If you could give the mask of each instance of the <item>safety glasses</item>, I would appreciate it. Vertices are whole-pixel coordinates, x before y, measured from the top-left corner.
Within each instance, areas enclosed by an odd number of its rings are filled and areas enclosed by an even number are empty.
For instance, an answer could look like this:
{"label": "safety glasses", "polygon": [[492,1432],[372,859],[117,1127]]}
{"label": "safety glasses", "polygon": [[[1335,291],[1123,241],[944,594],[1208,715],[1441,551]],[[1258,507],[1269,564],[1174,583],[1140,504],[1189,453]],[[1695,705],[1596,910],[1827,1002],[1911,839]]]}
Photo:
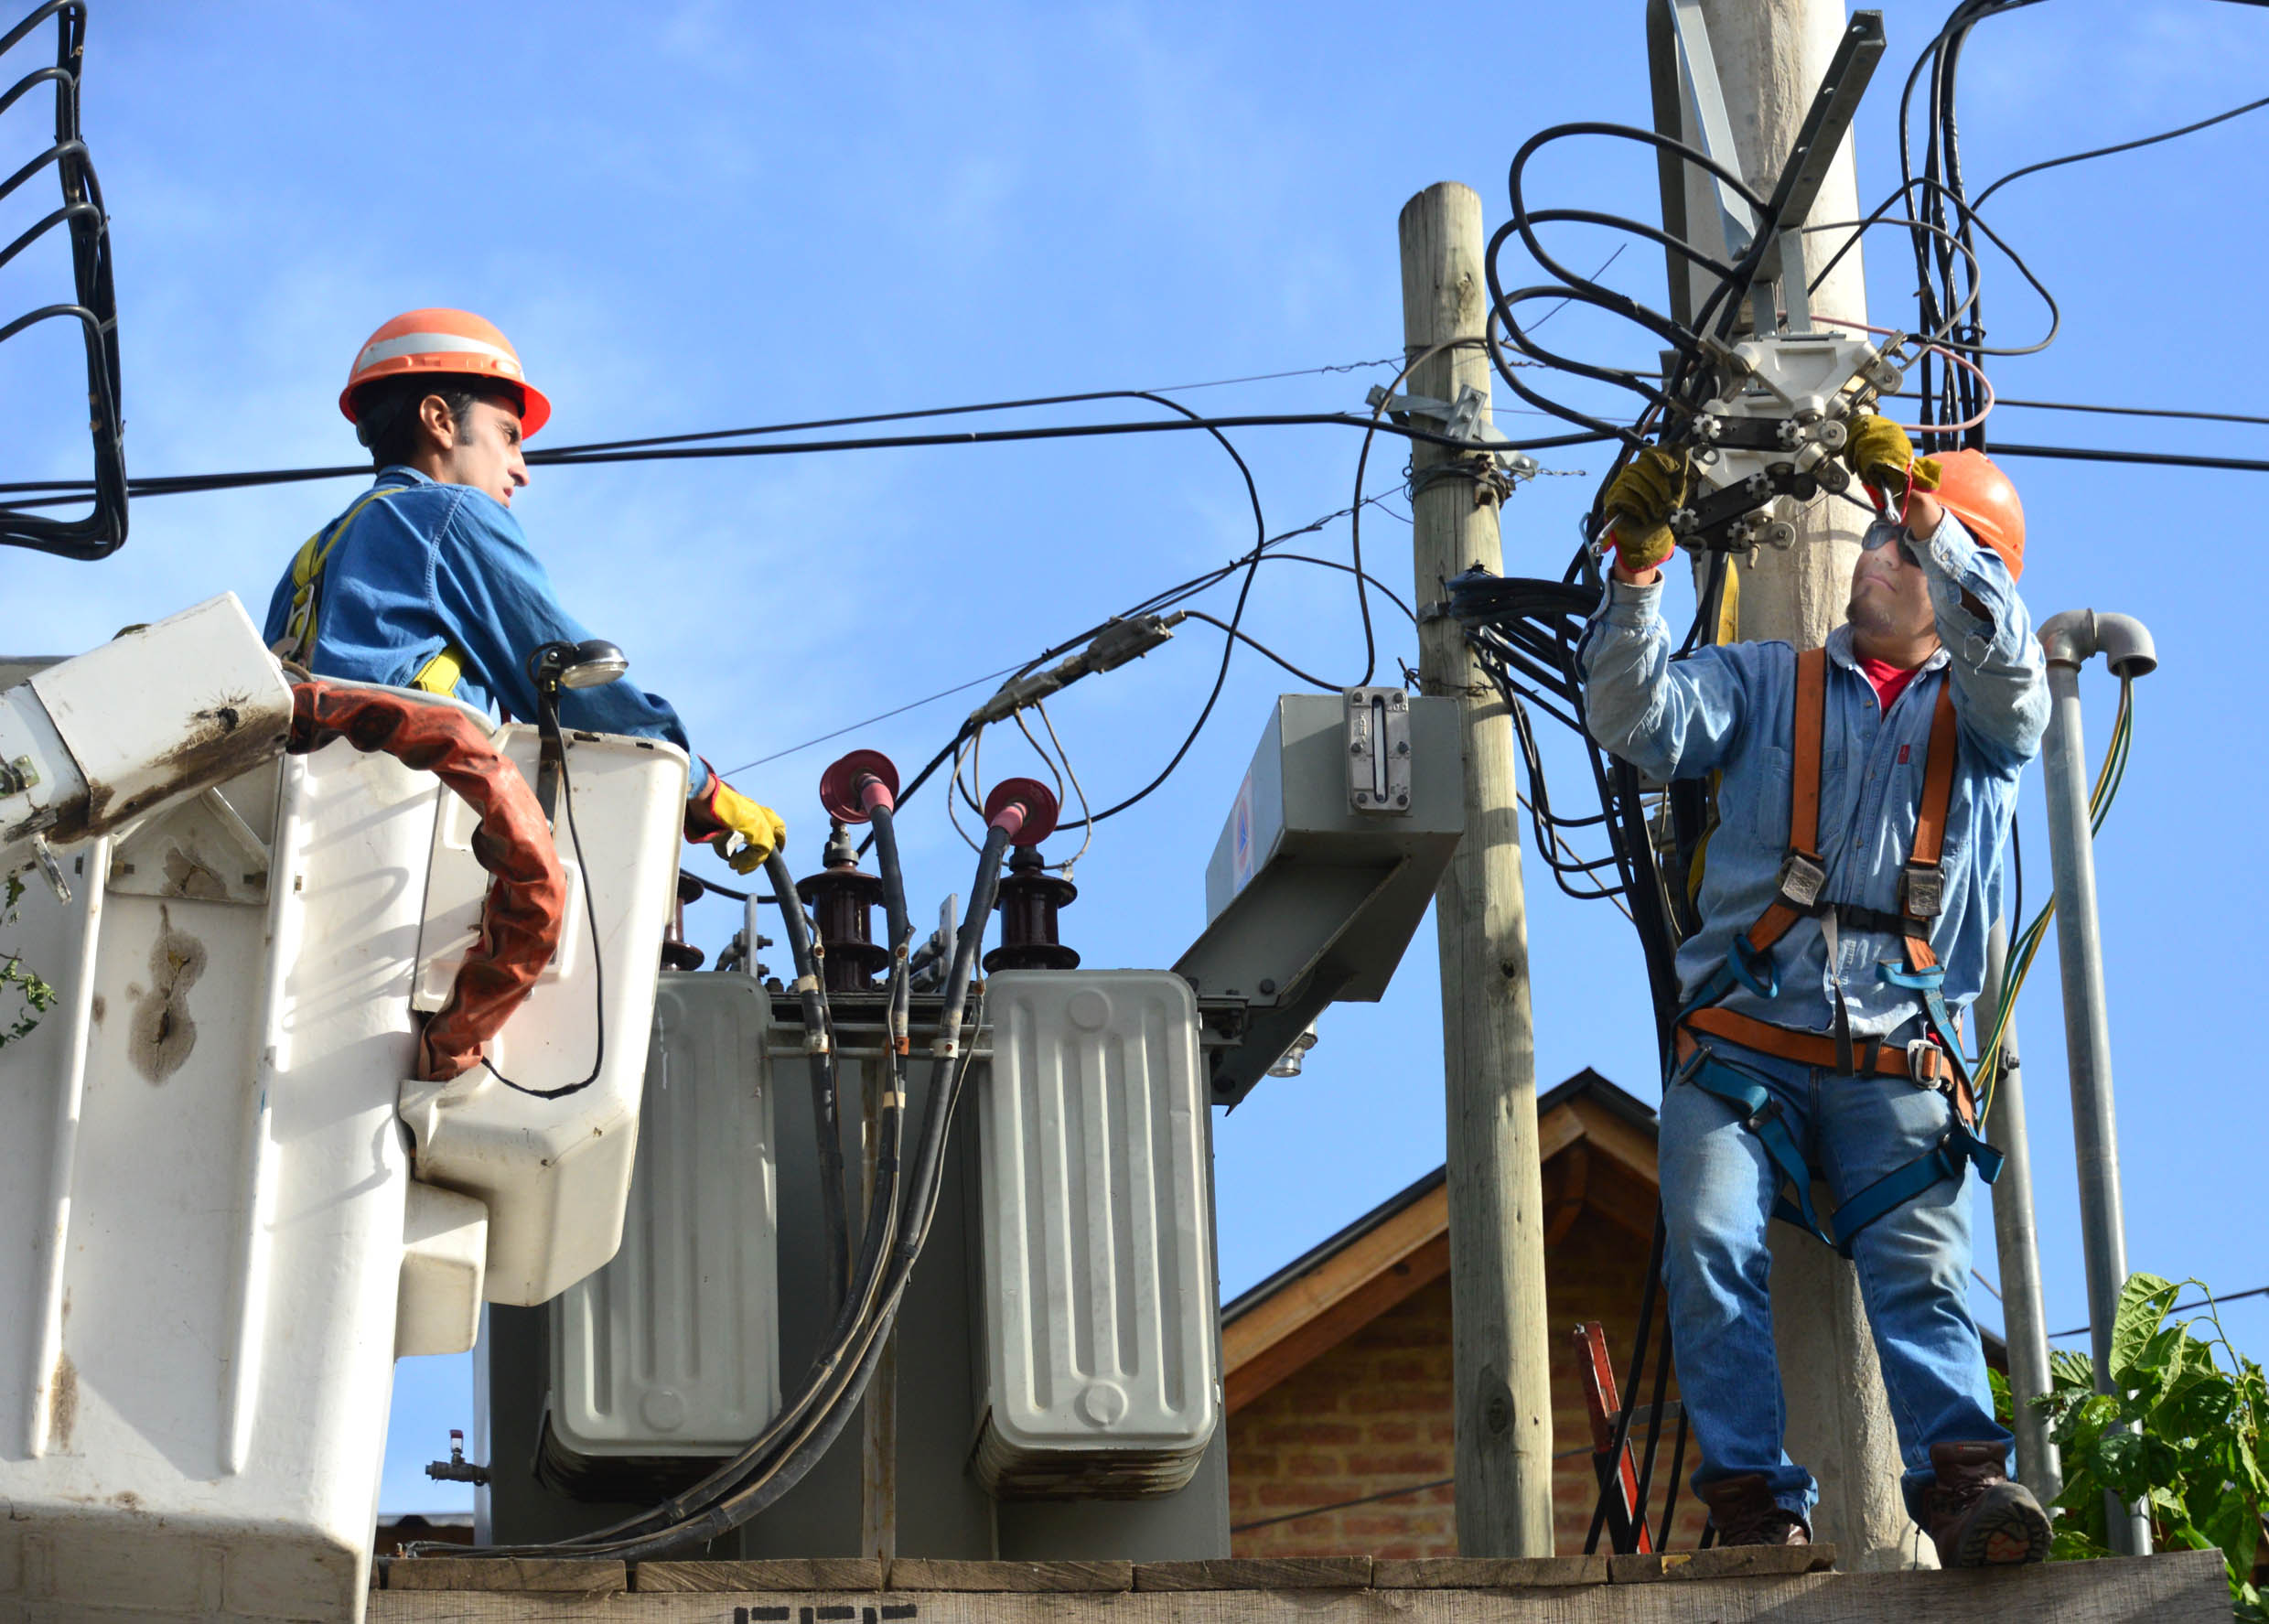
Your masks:
{"label": "safety glasses", "polygon": [[1879,518],[1871,522],[1860,540],[1865,551],[1875,551],[1895,541],[1906,540],[1906,528],[1892,519]]}

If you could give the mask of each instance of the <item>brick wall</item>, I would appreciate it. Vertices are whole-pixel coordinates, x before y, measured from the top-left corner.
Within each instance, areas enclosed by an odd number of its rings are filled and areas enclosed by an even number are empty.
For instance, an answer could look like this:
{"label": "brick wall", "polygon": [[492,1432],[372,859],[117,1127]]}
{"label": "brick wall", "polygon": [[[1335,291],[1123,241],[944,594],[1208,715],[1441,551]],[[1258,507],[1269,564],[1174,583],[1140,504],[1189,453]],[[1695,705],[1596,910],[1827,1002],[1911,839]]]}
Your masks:
{"label": "brick wall", "polygon": [[[1290,1513],[1446,1479],[1453,1472],[1450,1287],[1446,1277],[1421,1290],[1232,1415],[1229,1420],[1231,1551],[1239,1556],[1358,1554],[1399,1557],[1456,1554],[1454,1490],[1446,1484],[1368,1503],[1275,1522]],[[1596,1497],[1588,1454],[1590,1434],[1569,1332],[1581,1320],[1602,1320],[1618,1366],[1628,1359],[1647,1245],[1588,1210],[1547,1255],[1556,1450],[1586,1450],[1555,1464],[1555,1540],[1561,1553],[1580,1552]],[[1701,1517],[1682,1485],[1677,1545],[1690,1548],[1700,1537]],[[1668,1436],[1657,1484],[1667,1468]]]}

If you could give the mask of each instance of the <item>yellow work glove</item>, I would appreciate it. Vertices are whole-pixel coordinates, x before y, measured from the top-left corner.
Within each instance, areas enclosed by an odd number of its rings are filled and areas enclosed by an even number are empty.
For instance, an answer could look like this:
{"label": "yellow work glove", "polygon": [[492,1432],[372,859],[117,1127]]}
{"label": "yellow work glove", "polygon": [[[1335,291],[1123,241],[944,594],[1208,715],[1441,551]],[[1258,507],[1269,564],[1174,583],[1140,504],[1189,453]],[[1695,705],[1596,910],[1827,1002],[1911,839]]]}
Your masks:
{"label": "yellow work glove", "polygon": [[1883,417],[1873,414],[1857,416],[1849,422],[1843,456],[1851,470],[1867,483],[1895,497],[1909,489],[1929,492],[1938,488],[1942,469],[1935,458],[1916,457],[1911,443],[1903,428]]}
{"label": "yellow work glove", "polygon": [[1613,523],[1612,539],[1625,570],[1640,575],[1657,566],[1673,553],[1675,543],[1667,520],[1685,500],[1687,475],[1683,457],[1651,446],[1638,454],[1611,482],[1601,506]]}
{"label": "yellow work glove", "polygon": [[775,812],[737,792],[711,770],[707,786],[687,804],[686,834],[691,841],[706,840],[737,874],[750,874],[759,867],[784,844],[787,832],[784,820]]}

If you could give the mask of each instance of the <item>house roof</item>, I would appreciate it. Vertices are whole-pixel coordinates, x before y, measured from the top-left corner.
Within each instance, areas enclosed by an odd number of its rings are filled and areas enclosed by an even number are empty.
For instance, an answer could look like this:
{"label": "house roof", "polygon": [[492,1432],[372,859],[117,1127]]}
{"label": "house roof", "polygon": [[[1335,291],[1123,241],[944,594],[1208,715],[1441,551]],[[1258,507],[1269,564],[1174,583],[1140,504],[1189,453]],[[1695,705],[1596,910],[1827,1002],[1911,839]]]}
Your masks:
{"label": "house roof", "polygon": [[[1233,1413],[1448,1272],[1446,1168],[1436,1168],[1225,1304],[1221,1312],[1225,1403]],[[1655,1111],[1588,1067],[1537,1098],[1547,1246],[1559,1240],[1586,1207],[1621,1226],[1642,1250],[1651,1242],[1659,1193],[1656,1156],[1659,1124]],[[1987,1361],[2006,1370],[2006,1344],[1993,1330],[1981,1327]]]}
{"label": "house roof", "polygon": [[[1446,1169],[1437,1167],[1231,1300],[1221,1310],[1226,1404],[1234,1411],[1448,1272],[1448,1221]],[[1538,1098],[1540,1152],[1545,1167],[1546,1241],[1556,1241],[1587,1203],[1632,1231],[1641,1246],[1651,1237],[1656,1190],[1654,1111],[1588,1067]]]}
{"label": "house roof", "polygon": [[[1436,1167],[1223,1305],[1221,1317],[1225,1327],[1251,1308],[1355,1242],[1444,1189],[1447,1167]],[[1658,1131],[1656,1112],[1587,1066],[1538,1097],[1539,1127],[1561,1105],[1581,1099],[1605,1108],[1611,1115],[1652,1139]],[[1556,1147],[1547,1142],[1543,1153],[1548,1160]]]}

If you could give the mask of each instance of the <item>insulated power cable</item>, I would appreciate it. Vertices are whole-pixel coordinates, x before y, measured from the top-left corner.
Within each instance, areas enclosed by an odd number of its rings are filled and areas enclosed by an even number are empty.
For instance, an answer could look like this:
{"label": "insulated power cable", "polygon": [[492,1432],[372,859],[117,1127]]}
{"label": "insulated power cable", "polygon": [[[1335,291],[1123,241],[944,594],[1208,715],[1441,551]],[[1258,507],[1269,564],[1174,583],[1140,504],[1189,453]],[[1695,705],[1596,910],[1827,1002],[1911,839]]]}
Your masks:
{"label": "insulated power cable", "polygon": [[[2215,1294],[2170,1307],[2167,1312],[2169,1316],[2259,1296],[2269,1296],[2269,1284],[2236,1293]],[[2089,1334],[2092,1328],[2089,1324],[2047,1334],[2052,1339],[2059,1339]]]}
{"label": "insulated power cable", "polygon": [[[2269,416],[2195,409],[2136,407],[2033,399],[1996,395],[1998,408],[2038,409],[2106,415],[2189,420],[2269,426]],[[1892,398],[1919,399],[1910,393],[1903,393]]]}
{"label": "insulated power cable", "polygon": [[[93,479],[74,483],[81,494],[55,503],[0,504],[0,543],[83,561],[103,559],[122,546],[127,534],[129,483],[124,456],[120,350],[108,216],[81,125],[81,80],[88,9],[81,0],[46,0],[0,38],[1,59],[50,20],[55,24],[53,65],[31,69],[0,94],[0,113],[43,86],[52,87],[51,144],[0,181],[0,199],[6,199],[51,168],[59,185],[59,204],[0,249],[0,266],[5,266],[56,231],[67,238],[73,288],[68,301],[41,305],[0,326],[0,344],[37,327],[57,321],[78,329],[86,392],[72,392],[91,436]],[[75,505],[91,498],[94,506],[83,519],[59,520],[19,511],[31,506]]]}
{"label": "insulated power cable", "polygon": [[1980,207],[1994,192],[2017,179],[2053,168],[2139,149],[2211,127],[2269,105],[2269,97],[2264,97],[2188,124],[2136,139],[2031,164],[2007,173],[1985,188],[1971,203]]}
{"label": "insulated power cable", "polygon": [[[1127,619],[1169,608],[1224,582],[1241,570],[1247,572],[1238,612],[1231,616],[1232,623],[1242,620],[1242,605],[1258,564],[1275,557],[1325,564],[1333,568],[1351,570],[1350,566],[1271,551],[1285,541],[1318,531],[1340,517],[1350,517],[1354,510],[1344,508],[1297,527],[1264,538],[1254,549],[1203,574],[1152,595],[1110,619]],[[1226,675],[1228,655],[1234,648],[1233,639],[1225,644],[1223,667],[1217,673],[1213,694],[1168,767],[1142,790],[1113,807],[1058,826],[1062,829],[1084,828],[1126,809],[1153,792],[1179,762],[1203,727]],[[919,770],[899,794],[902,806],[939,768],[956,757],[969,730],[966,723]],[[1013,681],[1090,640],[1112,622],[1107,618],[1039,653],[1015,671]],[[1378,505],[1384,497],[1366,498],[1366,505]],[[1397,599],[1406,615],[1412,612]]]}
{"label": "insulated power cable", "polygon": [[[724,459],[957,446],[991,445],[1253,427],[1335,426],[1392,434],[1405,439],[1468,449],[1467,443],[1447,435],[1344,412],[1231,414],[1087,424],[1055,424],[1014,428],[746,445],[661,445],[618,450],[560,447],[526,455],[531,467],[602,466],[623,463]],[[371,478],[369,465],[331,466],[155,478],[127,481],[129,495],[144,498],[345,478]],[[60,505],[83,499],[88,482],[56,480],[0,485],[0,492],[54,492],[11,504],[22,508]],[[1536,451],[1594,443],[1600,435],[1554,436],[1503,443],[1506,448]],[[1186,411],[1166,398],[1128,391],[1106,393],[1112,396],[1145,398]],[[1009,409],[997,406],[947,409],[974,411]]]}

